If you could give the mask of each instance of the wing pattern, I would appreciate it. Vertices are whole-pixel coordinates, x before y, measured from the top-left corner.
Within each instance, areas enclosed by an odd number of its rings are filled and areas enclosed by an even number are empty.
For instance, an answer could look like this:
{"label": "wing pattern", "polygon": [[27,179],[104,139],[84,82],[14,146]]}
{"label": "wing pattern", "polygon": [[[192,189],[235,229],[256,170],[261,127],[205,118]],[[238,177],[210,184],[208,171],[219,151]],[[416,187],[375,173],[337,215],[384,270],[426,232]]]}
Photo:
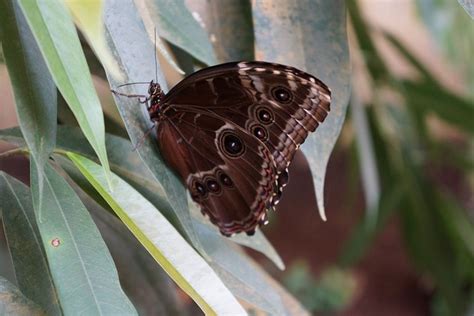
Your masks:
{"label": "wing pattern", "polygon": [[244,231],[252,235],[257,226],[266,222],[266,211],[276,205],[288,180],[288,167],[296,151],[310,133],[322,123],[329,112],[331,95],[329,88],[315,77],[291,67],[263,62],[239,62],[210,67],[192,74],[177,85],[165,96],[162,105],[163,118],[158,125],[158,134],[160,150],[168,163],[179,173],[195,201],[200,204],[203,211],[225,236]]}

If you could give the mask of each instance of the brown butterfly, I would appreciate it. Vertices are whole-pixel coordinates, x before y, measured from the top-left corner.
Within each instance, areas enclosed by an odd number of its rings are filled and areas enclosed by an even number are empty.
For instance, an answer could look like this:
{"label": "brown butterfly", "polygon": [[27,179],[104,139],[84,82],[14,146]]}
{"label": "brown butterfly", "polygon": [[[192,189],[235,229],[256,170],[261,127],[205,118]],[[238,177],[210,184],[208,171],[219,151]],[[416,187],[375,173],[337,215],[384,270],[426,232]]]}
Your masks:
{"label": "brown butterfly", "polygon": [[151,120],[157,123],[157,132],[160,151],[165,160],[181,177],[191,194],[192,199],[201,206],[202,213],[208,215],[212,223],[218,226],[222,234],[226,236],[245,231],[249,235],[254,234],[256,227],[267,223],[267,211],[274,208],[281,196],[283,187],[288,183],[288,168],[297,149],[325,118],[330,110],[331,93],[328,87],[313,76],[289,66],[264,62],[232,62],[203,69],[187,77],[165,94],[158,83],[151,81],[147,97],[141,101],[147,104]]}

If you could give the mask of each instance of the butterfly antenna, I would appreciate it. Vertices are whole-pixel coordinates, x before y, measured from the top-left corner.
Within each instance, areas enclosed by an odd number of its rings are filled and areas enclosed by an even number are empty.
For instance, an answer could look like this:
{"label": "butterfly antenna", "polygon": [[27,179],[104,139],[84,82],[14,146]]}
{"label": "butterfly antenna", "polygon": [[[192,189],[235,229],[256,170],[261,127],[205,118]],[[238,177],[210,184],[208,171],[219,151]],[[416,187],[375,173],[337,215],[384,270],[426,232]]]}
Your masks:
{"label": "butterfly antenna", "polygon": [[157,72],[158,72],[157,57],[157,51],[156,46],[157,38],[157,34],[156,25],[154,28],[154,52],[155,70],[155,82],[158,83]]}
{"label": "butterfly antenna", "polygon": [[117,85],[117,89],[122,87],[132,85],[145,84],[149,85],[151,83],[149,82],[130,82],[132,83],[128,83],[122,84],[118,86]]}

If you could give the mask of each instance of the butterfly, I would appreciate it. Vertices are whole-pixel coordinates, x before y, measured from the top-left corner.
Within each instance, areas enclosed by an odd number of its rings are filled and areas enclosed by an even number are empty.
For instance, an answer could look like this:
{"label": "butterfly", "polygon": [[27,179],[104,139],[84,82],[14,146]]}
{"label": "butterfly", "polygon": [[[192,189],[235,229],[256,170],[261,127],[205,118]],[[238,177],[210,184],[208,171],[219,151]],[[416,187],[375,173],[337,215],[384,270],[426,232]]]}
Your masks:
{"label": "butterfly", "polygon": [[318,79],[309,74],[292,67],[273,63],[256,61],[252,62],[232,62],[202,69],[185,78],[165,94],[158,83],[150,81],[148,95],[141,103],[146,103],[151,120],[155,122],[159,149],[166,163],[178,173],[194,201],[200,205],[202,214],[207,215],[211,222],[217,226],[223,235],[228,236],[242,232],[253,235],[257,227],[267,223],[267,212],[276,206],[289,179],[288,168],[295,153],[308,135],[324,121],[330,110],[331,94],[330,89]]}

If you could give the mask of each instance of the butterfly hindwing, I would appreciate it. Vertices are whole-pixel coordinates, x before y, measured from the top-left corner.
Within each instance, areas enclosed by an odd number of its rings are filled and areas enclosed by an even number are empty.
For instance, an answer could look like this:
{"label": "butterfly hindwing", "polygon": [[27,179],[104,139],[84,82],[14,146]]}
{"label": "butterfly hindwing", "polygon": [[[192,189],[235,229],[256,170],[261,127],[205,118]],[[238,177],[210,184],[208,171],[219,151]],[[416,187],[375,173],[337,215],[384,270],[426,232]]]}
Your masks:
{"label": "butterfly hindwing", "polygon": [[214,114],[192,109],[175,111],[171,108],[167,114],[167,119],[161,122],[158,128],[158,140],[161,152],[167,163],[179,173],[188,188],[193,199],[201,205],[203,213],[207,214],[212,222],[218,226],[224,235],[230,235],[234,233],[243,231],[252,232],[258,224],[265,221],[267,208],[277,188],[276,181],[277,174],[275,164],[270,152],[263,144],[234,124],[223,120]]}

